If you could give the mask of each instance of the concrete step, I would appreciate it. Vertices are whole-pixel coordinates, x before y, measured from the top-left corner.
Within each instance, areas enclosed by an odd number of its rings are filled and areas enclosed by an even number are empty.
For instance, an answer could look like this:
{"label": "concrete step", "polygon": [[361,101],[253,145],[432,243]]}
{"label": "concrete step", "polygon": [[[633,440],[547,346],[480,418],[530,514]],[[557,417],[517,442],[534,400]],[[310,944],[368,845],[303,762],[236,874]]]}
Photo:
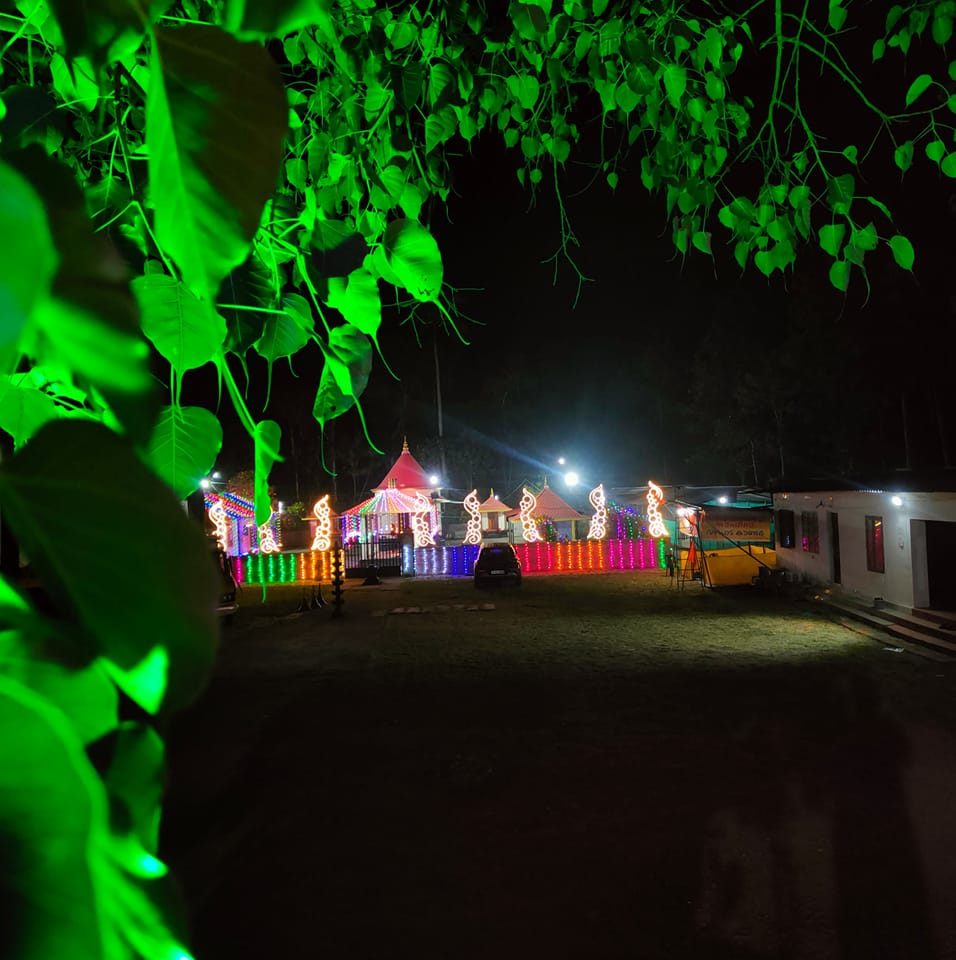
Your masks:
{"label": "concrete step", "polygon": [[915,616],[921,619],[931,621],[941,626],[952,633],[956,633],[956,613],[947,611],[935,610],[923,608],[913,608],[911,612]]}
{"label": "concrete step", "polygon": [[956,644],[956,634],[942,625],[938,620],[929,619],[906,609],[883,606],[879,606],[871,609],[880,617],[900,626],[920,631],[943,641]]}
{"label": "concrete step", "polygon": [[932,659],[949,660],[956,657],[956,638],[949,640],[943,639],[935,635],[935,631],[929,632],[916,626],[905,625],[890,619],[890,614],[895,612],[882,609],[878,611],[857,606],[851,603],[830,599],[826,604],[836,612],[889,635],[899,641],[915,648],[910,651],[915,653],[923,651],[933,654]]}

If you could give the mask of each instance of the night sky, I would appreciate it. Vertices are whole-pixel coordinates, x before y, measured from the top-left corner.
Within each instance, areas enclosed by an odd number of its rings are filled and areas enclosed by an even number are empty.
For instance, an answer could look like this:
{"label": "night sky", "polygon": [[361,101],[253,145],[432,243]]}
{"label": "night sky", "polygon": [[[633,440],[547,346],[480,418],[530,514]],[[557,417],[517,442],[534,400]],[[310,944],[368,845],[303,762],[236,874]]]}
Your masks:
{"label": "night sky", "polygon": [[[715,258],[675,256],[662,198],[649,196],[640,183],[638,152],[626,158],[615,193],[593,172],[599,146],[593,124],[561,181],[568,216],[580,245],[571,250],[587,281],[579,292],[573,267],[559,258],[556,284],[552,258],[560,239],[557,202],[546,183],[535,197],[516,180],[517,160],[494,134],[480,137],[452,161],[454,193],[446,207],[432,207],[429,224],[439,241],[469,346],[438,325],[434,308],[423,308],[418,322],[387,310],[380,346],[400,381],[393,381],[377,358],[363,403],[371,436],[386,456],[370,454],[354,410],[335,422],[326,439],[326,459],[340,474],[334,483],[320,468],[319,431],[310,414],[321,361],[317,348],[291,372],[283,361],[275,365],[268,415],[281,422],[288,459],[273,472],[278,494],[286,500],[305,499],[332,486],[344,504],[381,478],[400,449],[403,435],[427,469],[439,468],[433,339],[438,338],[449,489],[496,486],[504,491],[545,474],[562,454],[580,471],[585,482],[635,486],[652,476],[666,482],[772,484],[799,476],[880,476],[901,467],[940,468],[956,449],[947,363],[953,352],[953,185],[920,155],[902,183],[885,139],[858,192],[881,196],[893,211],[897,229],[911,238],[918,254],[912,277],[897,269],[887,248],[868,255],[869,299],[856,271],[846,299],[827,282],[828,258],[809,246],[799,249],[796,270],[768,281],[752,265],[741,275],[722,227],[715,227]],[[825,123],[834,150],[869,141],[873,125],[822,82],[814,92],[818,122]],[[863,79],[877,96],[900,99],[919,65],[895,59]],[[219,468],[227,473],[252,466],[251,446],[223,404],[227,437]],[[264,384],[265,366],[250,355],[252,374]],[[753,191],[752,171],[741,171],[741,184]],[[261,406],[265,390],[251,394],[253,409]],[[581,123],[597,110],[585,102]]]}

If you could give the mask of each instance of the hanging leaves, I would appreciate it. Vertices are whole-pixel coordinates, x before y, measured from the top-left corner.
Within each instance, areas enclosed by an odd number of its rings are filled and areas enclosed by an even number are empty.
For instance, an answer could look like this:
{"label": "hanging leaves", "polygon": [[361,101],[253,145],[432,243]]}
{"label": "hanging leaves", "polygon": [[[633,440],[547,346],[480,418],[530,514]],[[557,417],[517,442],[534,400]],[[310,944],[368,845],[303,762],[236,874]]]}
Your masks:
{"label": "hanging leaves", "polygon": [[385,232],[384,244],[388,265],[404,288],[416,299],[423,302],[436,301],[440,293],[443,277],[441,254],[436,241],[426,228],[417,222],[409,219],[391,221]]}
{"label": "hanging leaves", "polygon": [[[86,214],[84,199],[72,173],[62,164],[46,156],[37,145],[8,155],[7,160],[31,185],[42,201],[59,262],[49,296],[33,301],[30,353],[48,362],[62,362],[101,389],[129,395],[144,395],[150,384],[146,363],[148,348],[140,336],[138,310],[127,281],[125,265],[105,235],[95,232]],[[115,404],[116,411],[125,427],[139,435],[150,420],[144,411],[145,400],[133,397]],[[41,242],[35,253],[40,257],[39,278],[42,286],[43,270],[49,271],[49,255]]]}
{"label": "hanging leaves", "polygon": [[382,319],[381,303],[377,281],[367,269],[361,268],[350,273],[347,279],[333,278],[329,283],[329,294],[328,305],[338,310],[347,322],[374,340],[377,335]]}
{"label": "hanging leaves", "polygon": [[907,237],[898,234],[891,237],[888,243],[898,266],[907,271],[911,271],[913,267],[915,259],[915,253],[912,244]]}
{"label": "hanging leaves", "polygon": [[146,134],[151,192],[155,208],[155,230],[160,247],[176,262],[188,287],[202,299],[213,299],[223,277],[244,260],[267,199],[271,196],[281,165],[288,110],[284,89],[276,66],[265,49],[254,43],[240,43],[218,28],[193,26],[156,29],[151,61]]}
{"label": "hanging leaves", "polygon": [[[131,678],[126,692],[143,705],[180,706],[192,700],[203,684],[213,656],[216,633],[214,604],[218,593],[218,579],[201,534],[169,490],[115,433],[94,422],[58,420],[43,427],[15,456],[0,467],[0,495],[8,509],[8,521],[28,553],[47,593],[62,612],[75,616],[95,650]],[[134,668],[157,656],[158,650],[169,668],[137,674]],[[135,536],[126,524],[105,522],[106,517],[135,517],[135,530],[149,530],[149,538]],[[157,564],[156,557],[170,558]]]}
{"label": "hanging leaves", "polygon": [[281,429],[275,421],[265,420],[256,424],[254,439],[255,448],[254,497],[255,520],[258,527],[268,521],[272,514],[271,499],[269,493],[269,476],[273,465],[278,460],[281,436]]}
{"label": "hanging leaves", "polygon": [[165,274],[152,273],[134,279],[132,286],[140,305],[143,331],[159,352],[179,374],[201,366],[213,359],[218,353],[226,336],[226,323],[207,302],[200,300],[179,281]]}
{"label": "hanging leaves", "polygon": [[932,84],[932,77],[925,73],[918,76],[911,84],[907,91],[905,98],[905,103],[907,107],[911,106],[914,101]]}
{"label": "hanging leaves", "polygon": [[150,441],[147,452],[148,461],[155,471],[167,484],[178,499],[182,500],[199,488],[201,480],[208,475],[214,464],[222,445],[222,428],[216,416],[204,408],[167,406],[162,410]]}
{"label": "hanging leaves", "polygon": [[227,0],[225,10],[225,28],[240,37],[278,37],[327,20],[329,15],[327,4],[319,0],[270,0],[264,3],[259,0]]}
{"label": "hanging leaves", "polygon": [[289,294],[283,300],[283,312],[279,313],[273,312],[266,315],[262,335],[254,344],[256,351],[270,363],[282,357],[291,357],[309,342],[313,333],[314,322],[311,309],[306,299],[299,294]]}
{"label": "hanging leaves", "polygon": [[43,203],[30,183],[17,171],[4,163],[0,163],[0,236],[17,239],[15,243],[8,243],[0,260],[0,373],[6,372],[14,362],[20,337],[37,301],[49,295],[59,258],[54,246]]}

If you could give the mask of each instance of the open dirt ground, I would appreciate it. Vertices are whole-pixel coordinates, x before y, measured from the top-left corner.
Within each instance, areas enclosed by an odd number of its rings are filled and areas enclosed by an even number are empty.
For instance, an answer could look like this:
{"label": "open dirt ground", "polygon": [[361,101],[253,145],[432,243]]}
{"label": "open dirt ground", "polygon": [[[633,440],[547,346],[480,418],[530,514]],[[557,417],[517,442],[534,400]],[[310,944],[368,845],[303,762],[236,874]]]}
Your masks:
{"label": "open dirt ground", "polygon": [[771,596],[677,588],[655,571],[625,574],[527,577],[522,588],[476,592],[468,581],[392,581],[377,587],[347,586],[345,617],[332,621],[327,609],[296,615],[301,587],[271,588],[266,604],[247,587],[238,626],[226,631],[216,676],[201,701],[177,721],[170,741],[170,786],[162,845],[184,888],[198,960],[249,958],[813,958],[956,959],[956,666],[898,653],[829,621],[811,607]]}

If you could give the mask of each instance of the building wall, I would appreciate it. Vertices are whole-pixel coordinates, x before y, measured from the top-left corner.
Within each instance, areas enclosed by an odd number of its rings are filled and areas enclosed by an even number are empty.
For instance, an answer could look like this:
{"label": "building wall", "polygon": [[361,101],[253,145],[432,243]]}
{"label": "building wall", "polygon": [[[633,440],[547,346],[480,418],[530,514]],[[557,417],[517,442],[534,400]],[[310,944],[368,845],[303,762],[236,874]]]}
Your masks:
{"label": "building wall", "polygon": [[[808,492],[774,494],[774,510],[793,510],[795,542],[793,548],[784,548],[780,542],[779,521],[777,525],[777,566],[791,571],[803,580],[832,585],[834,592],[843,592],[868,602],[881,598],[906,607],[917,606],[926,601],[914,594],[913,520],[956,522],[956,493],[910,493],[843,491]],[[884,573],[867,570],[866,516],[882,516],[884,535]],[[805,511],[816,513],[819,533],[819,553],[803,550],[801,513]],[[828,515],[831,511],[838,513],[841,585],[834,584],[830,522]],[[925,548],[920,542],[920,526],[916,525],[917,594],[925,578]],[[892,503],[894,495],[903,501],[899,507]]]}

